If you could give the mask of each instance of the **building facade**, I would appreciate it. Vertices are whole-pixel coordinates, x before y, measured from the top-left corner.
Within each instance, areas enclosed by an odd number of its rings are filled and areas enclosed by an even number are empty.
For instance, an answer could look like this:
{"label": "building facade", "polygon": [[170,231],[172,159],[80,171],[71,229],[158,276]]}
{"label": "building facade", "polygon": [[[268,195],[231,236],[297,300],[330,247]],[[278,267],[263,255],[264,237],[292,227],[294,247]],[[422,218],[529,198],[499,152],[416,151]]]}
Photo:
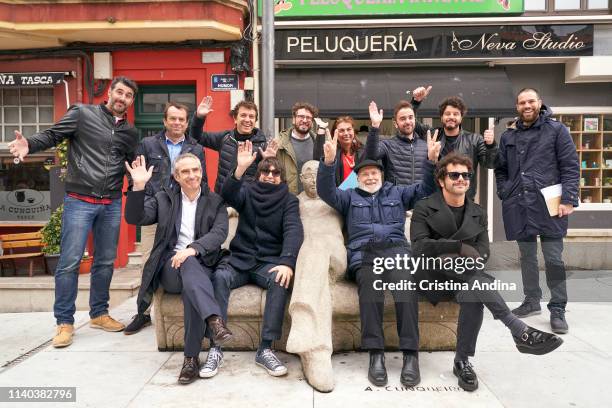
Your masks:
{"label": "building facade", "polygon": [[[608,0],[534,0],[516,1],[481,0],[464,2],[373,2],[351,1],[346,2],[290,1],[277,2],[275,29],[276,86],[275,101],[278,118],[289,118],[291,105],[297,100],[306,100],[318,106],[323,117],[332,119],[339,115],[352,115],[358,119],[358,125],[368,124],[368,103],[374,99],[387,115],[382,127],[390,135],[393,131],[391,117],[396,101],[410,97],[406,92],[420,85],[433,85],[432,93],[417,112],[418,119],[434,125],[439,124],[437,105],[446,96],[461,95],[469,107],[462,126],[468,130],[481,132],[494,125],[497,140],[507,125],[515,116],[515,94],[525,86],[539,89],[544,102],[571,131],[581,162],[581,205],[570,220],[570,229],[612,229],[612,68],[612,19]],[[501,205],[495,194],[493,170],[480,169],[477,200],[488,210],[491,225],[490,238],[496,241],[505,240],[501,214]]]}
{"label": "building facade", "polygon": [[[72,103],[104,103],[111,79],[116,76],[124,75],[136,81],[140,89],[133,107],[128,111],[128,119],[138,127],[142,137],[156,133],[163,128],[162,117],[165,103],[169,100],[185,103],[192,111],[204,96],[213,95],[215,110],[208,119],[206,127],[216,131],[234,126],[228,114],[233,102],[245,97],[241,87],[246,73],[236,65],[249,65],[248,53],[236,55],[232,48],[240,50],[245,26],[249,18],[249,3],[243,0],[209,1],[147,1],[131,0],[113,2],[56,0],[52,1],[0,1],[0,233],[34,231],[44,225],[53,209],[63,200],[63,187],[57,176],[59,162],[54,149],[33,155],[20,164],[14,164],[7,147],[17,129],[28,137],[60,119]],[[117,265],[125,265],[136,238],[135,228],[122,223]],[[206,151],[209,180],[214,183],[217,165],[217,152]]]}

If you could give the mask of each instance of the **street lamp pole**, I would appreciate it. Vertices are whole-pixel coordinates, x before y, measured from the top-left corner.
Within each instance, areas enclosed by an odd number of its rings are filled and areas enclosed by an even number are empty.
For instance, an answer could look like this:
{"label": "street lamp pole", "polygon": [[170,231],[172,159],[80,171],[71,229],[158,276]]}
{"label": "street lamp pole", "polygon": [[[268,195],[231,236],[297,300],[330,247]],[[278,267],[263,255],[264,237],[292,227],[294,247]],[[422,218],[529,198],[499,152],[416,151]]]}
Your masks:
{"label": "street lamp pole", "polygon": [[262,79],[261,83],[262,95],[262,123],[261,127],[267,138],[271,139],[275,137],[274,128],[274,118],[275,114],[274,107],[274,11],[274,1],[269,0],[267,1],[262,1],[263,8],[262,51]]}

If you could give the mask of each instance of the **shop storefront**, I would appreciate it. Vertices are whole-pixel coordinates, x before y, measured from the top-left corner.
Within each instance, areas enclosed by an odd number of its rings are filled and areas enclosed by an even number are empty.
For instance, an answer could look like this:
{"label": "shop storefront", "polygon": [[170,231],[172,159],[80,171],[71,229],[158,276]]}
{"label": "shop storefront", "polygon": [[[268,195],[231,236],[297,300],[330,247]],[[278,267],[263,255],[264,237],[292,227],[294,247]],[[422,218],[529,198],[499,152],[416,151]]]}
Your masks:
{"label": "shop storefront", "polygon": [[[612,18],[608,16],[553,18],[513,17],[501,18],[497,16],[442,18],[402,18],[343,20],[312,19],[305,21],[279,19],[276,23],[275,56],[277,64],[275,98],[278,117],[290,117],[291,105],[298,100],[306,100],[318,106],[322,116],[330,118],[345,114],[361,119],[358,124],[367,124],[369,101],[374,100],[384,110],[387,121],[382,124],[386,133],[394,132],[390,120],[396,101],[410,97],[406,92],[420,85],[433,85],[432,92],[417,113],[421,120],[436,125],[438,121],[437,105],[445,96],[460,95],[469,107],[463,125],[467,130],[481,132],[494,125],[497,140],[515,113],[515,94],[524,87],[534,87],[540,90],[544,102],[570,130],[581,160],[581,206],[569,225],[573,229],[612,228],[612,143],[612,42]],[[487,208],[491,221],[491,240],[504,240],[500,203],[496,196],[492,170],[481,170],[478,182],[478,202]]]}
{"label": "shop storefront", "polygon": [[[21,131],[26,137],[45,129],[61,118],[72,103],[104,103],[112,77],[123,75],[135,80],[142,89],[133,106],[128,112],[128,119],[139,127],[141,137],[156,133],[163,128],[162,114],[166,101],[173,100],[187,104],[192,111],[205,95],[213,95],[215,111],[207,118],[207,128],[214,130],[230,128],[233,123],[228,113],[233,103],[244,97],[244,72],[234,72],[230,62],[231,46],[241,40],[246,8],[241,1],[216,2],[166,1],[152,7],[146,2],[103,4],[84,3],[40,4],[29,7],[17,4],[0,5],[0,10],[19,14],[20,18],[12,23],[15,30],[4,34],[15,37],[14,49],[5,41],[0,48],[0,234],[36,231],[45,224],[53,210],[62,202],[64,191],[55,166],[60,164],[53,149],[27,157],[25,161],[15,165],[6,145],[14,139],[14,130]],[[136,239],[136,229],[122,221],[117,266],[125,266]],[[208,179],[215,183],[217,165],[217,153],[206,150]],[[234,77],[235,86],[225,89],[213,89],[213,78],[224,75]],[[48,13],[48,21],[57,23],[38,27],[37,12]],[[106,27],[101,28],[97,22],[100,15],[110,16]],[[65,24],[72,24],[73,30],[66,31]],[[45,30],[45,37],[39,37],[39,30]],[[70,43],[70,48],[58,46]]]}

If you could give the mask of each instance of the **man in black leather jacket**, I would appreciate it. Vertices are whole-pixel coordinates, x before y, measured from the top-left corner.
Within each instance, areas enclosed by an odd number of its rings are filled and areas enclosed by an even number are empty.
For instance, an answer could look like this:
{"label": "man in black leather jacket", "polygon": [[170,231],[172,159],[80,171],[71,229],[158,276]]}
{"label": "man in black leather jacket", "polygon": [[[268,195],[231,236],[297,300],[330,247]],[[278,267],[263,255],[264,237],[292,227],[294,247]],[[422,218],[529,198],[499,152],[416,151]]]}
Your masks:
{"label": "man in black leather jacket", "polygon": [[[440,159],[453,151],[467,156],[472,160],[474,168],[474,175],[478,174],[478,165],[479,163],[486,168],[494,169],[498,147],[494,137],[494,133],[492,129],[485,130],[484,135],[469,132],[461,128],[462,119],[467,112],[467,107],[463,99],[458,96],[451,96],[446,98],[440,103],[439,108],[440,119],[443,126],[438,131],[442,149],[440,155]],[[415,133],[422,137],[424,137],[428,130],[433,132],[433,128],[418,122],[415,125]],[[475,179],[466,195],[473,201],[476,194],[476,182]]]}
{"label": "man in black leather jacket", "polygon": [[125,326],[108,316],[109,288],[113,273],[121,216],[121,192],[125,170],[124,161],[131,162],[138,142],[137,130],[127,122],[126,111],[133,103],[137,88],[136,83],[125,77],[117,77],[112,80],[108,95],[108,101],[100,105],[75,105],[53,126],[26,139],[16,130],[16,139],[8,145],[13,156],[23,159],[27,154],[44,150],[57,145],[65,139],[69,140],[68,159],[59,262],[55,274],[55,294],[54,313],[57,323],[56,335],[53,340],[53,347],[65,347],[71,344],[72,340],[79,265],[84,252],[89,232],[93,231],[94,247],[94,259],[91,271],[90,304],[90,326],[108,331],[121,331]]}

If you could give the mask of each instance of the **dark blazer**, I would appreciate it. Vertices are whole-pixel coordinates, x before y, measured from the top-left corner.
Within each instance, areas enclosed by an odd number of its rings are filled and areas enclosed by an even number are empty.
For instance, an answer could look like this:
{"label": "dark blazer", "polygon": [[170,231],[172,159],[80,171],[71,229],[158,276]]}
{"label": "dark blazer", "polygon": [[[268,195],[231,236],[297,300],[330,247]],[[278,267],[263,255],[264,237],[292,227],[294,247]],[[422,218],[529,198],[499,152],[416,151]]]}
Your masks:
{"label": "dark blazer", "polygon": [[[151,254],[143,269],[142,281],[137,300],[138,312],[143,313],[151,303],[152,297],[159,284],[159,276],[164,263],[172,252],[177,242],[181,224],[182,206],[181,190],[179,185],[175,185],[173,189],[165,187],[154,196],[146,195],[144,190],[140,191],[128,191],[125,212],[126,221],[131,224],[144,225],[158,224]],[[228,221],[227,210],[221,197],[210,191],[204,180],[201,185],[201,191],[196,210],[195,235],[197,239],[187,246],[194,248],[198,253],[197,258],[204,265],[208,267],[214,267],[226,252],[221,250],[221,245],[227,237],[228,231]]]}
{"label": "dark blazer", "polygon": [[[153,195],[162,190],[162,186],[171,187],[175,182],[172,173],[172,167],[167,145],[166,144],[165,130],[163,130],[155,135],[143,138],[136,150],[136,156],[144,155],[146,160],[147,167],[154,166],[152,178],[146,184],[145,190],[148,195]],[[194,139],[186,135],[179,154],[192,153],[200,160],[202,167],[202,177],[203,181],[207,182],[207,177],[205,156],[203,146],[198,144]]]}
{"label": "dark blazer", "polygon": [[[462,225],[457,228],[453,213],[446,203],[441,192],[437,192],[416,204],[411,220],[410,235],[414,256],[435,257],[442,255],[459,255],[462,245],[470,245],[479,252],[485,262],[489,257],[489,240],[487,228],[487,216],[485,211],[467,197],[465,203],[466,207]],[[439,270],[421,270],[416,273],[417,280],[423,280],[456,281],[460,282],[467,281],[475,271],[467,271],[459,275],[453,273],[449,274]],[[453,293],[435,292],[426,292],[426,297],[434,303],[448,297],[453,297]]]}

